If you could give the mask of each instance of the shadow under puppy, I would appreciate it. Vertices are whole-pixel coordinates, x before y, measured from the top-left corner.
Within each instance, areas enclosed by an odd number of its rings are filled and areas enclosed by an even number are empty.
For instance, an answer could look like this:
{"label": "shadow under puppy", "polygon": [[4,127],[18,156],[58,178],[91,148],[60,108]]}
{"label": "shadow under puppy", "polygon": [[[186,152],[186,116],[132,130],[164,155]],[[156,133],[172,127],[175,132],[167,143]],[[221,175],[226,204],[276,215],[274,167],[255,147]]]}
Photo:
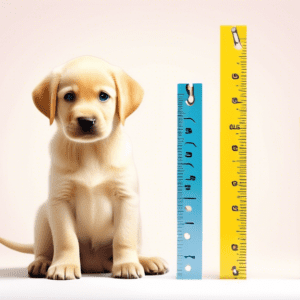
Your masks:
{"label": "shadow under puppy", "polygon": [[123,71],[95,57],[83,56],[68,62],[52,71],[33,91],[33,99],[37,108],[50,119],[50,125],[56,119],[58,130],[50,145],[51,153],[50,187],[48,200],[39,208],[35,224],[35,238],[34,245],[23,245],[0,238],[1,243],[15,250],[26,253],[34,253],[35,259],[28,267],[29,275],[33,277],[46,277],[50,279],[73,279],[81,277],[81,272],[111,272],[114,278],[137,278],[147,274],[163,274],[167,272],[167,264],[163,259],[156,257],[148,258],[139,255],[140,235],[140,218],[138,180],[132,154],[130,142],[123,129],[124,121],[142,103],[143,91],[139,84]]}

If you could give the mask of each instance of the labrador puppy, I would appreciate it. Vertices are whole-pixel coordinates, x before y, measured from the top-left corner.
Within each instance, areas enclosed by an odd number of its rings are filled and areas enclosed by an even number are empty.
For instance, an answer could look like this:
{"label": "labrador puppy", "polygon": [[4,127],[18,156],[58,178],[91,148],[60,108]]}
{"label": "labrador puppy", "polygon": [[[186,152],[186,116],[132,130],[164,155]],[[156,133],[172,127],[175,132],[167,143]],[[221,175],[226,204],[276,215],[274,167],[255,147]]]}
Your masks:
{"label": "labrador puppy", "polygon": [[114,278],[139,278],[145,274],[163,274],[167,272],[167,263],[162,259],[157,257],[147,258],[139,255],[140,237],[140,221],[138,179],[134,164],[130,142],[123,128],[126,118],[135,111],[142,101],[143,91],[139,84],[123,71],[95,57],[83,56],[68,62],[52,71],[33,91],[33,101],[38,110],[50,119],[50,125],[56,120],[58,130],[50,145],[51,155],[50,185],[48,200],[39,208],[35,224],[35,234],[34,245],[23,245],[0,238],[1,243],[17,251],[35,254],[35,259],[28,267],[29,276],[63,280],[81,278],[81,272],[93,273],[110,272]]}

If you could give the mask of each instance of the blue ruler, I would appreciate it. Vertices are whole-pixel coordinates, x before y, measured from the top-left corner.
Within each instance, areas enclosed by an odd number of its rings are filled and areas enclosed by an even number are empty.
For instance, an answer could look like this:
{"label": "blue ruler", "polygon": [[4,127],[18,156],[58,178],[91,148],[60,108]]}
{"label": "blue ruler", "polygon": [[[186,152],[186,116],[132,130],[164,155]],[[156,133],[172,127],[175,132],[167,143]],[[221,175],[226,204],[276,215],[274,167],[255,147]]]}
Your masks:
{"label": "blue ruler", "polygon": [[202,279],[202,84],[178,84],[178,138],[177,161],[177,256],[177,279]]}

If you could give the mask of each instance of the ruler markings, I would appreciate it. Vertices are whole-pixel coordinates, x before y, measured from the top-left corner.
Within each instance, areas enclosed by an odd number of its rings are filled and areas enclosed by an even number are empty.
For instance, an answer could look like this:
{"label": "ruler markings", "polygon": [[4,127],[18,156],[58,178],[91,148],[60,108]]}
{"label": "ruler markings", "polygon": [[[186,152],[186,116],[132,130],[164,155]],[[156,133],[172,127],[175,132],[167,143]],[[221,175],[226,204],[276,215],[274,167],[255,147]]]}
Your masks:
{"label": "ruler markings", "polygon": [[[221,26],[221,137],[221,197],[220,201],[221,207],[221,235],[220,278],[231,279],[246,279],[246,242],[247,190],[247,118],[247,71],[246,26]],[[230,129],[231,124],[239,124],[239,132]],[[241,46],[241,51],[233,46]]]}
{"label": "ruler markings", "polygon": [[178,121],[177,132],[178,136],[177,147],[177,233],[177,279],[202,279],[202,84],[193,84],[193,89],[195,102],[191,105],[186,105],[190,95],[190,85],[184,84],[178,84]]}

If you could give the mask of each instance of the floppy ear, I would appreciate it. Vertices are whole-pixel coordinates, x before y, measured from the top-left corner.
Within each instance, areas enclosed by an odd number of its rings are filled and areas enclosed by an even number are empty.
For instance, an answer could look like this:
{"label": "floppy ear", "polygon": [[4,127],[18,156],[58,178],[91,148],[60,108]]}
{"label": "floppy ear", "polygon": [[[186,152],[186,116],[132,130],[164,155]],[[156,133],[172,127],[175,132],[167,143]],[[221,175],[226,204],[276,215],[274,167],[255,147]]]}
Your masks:
{"label": "floppy ear", "polygon": [[125,119],[137,109],[141,102],[144,94],[142,87],[133,79],[122,70],[116,67],[114,74],[113,73],[114,78],[117,88],[117,96],[118,100],[117,108],[121,122],[124,126]]}
{"label": "floppy ear", "polygon": [[33,100],[35,105],[38,109],[41,112],[50,119],[50,126],[53,122],[55,117],[56,105],[57,91],[61,73],[60,69],[56,69],[48,75],[34,90],[32,94]]}

